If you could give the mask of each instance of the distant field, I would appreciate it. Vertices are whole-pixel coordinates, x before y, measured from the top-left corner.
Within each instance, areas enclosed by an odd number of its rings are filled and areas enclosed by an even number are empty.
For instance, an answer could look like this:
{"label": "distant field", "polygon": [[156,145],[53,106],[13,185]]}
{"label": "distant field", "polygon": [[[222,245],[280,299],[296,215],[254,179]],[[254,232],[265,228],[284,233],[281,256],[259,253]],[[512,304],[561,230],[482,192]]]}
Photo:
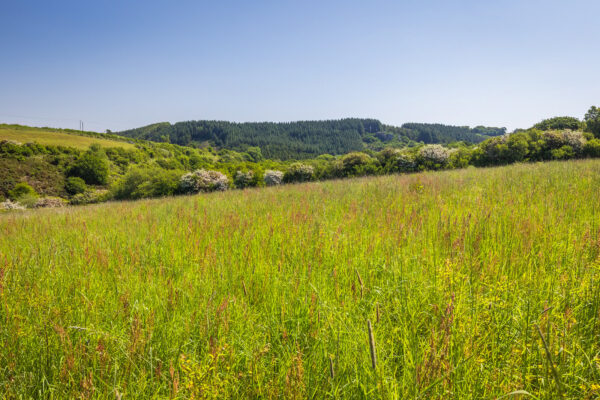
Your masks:
{"label": "distant field", "polygon": [[[314,183],[271,188],[53,210],[49,209],[0,215],[0,398],[249,398],[530,399],[597,399],[600,395],[600,160],[521,165]],[[372,344],[367,330],[372,325]]]}
{"label": "distant field", "polygon": [[129,143],[116,140],[104,139],[66,133],[58,131],[46,130],[39,128],[19,127],[19,128],[0,126],[0,140],[10,140],[17,141],[21,143],[36,142],[43,145],[67,146],[82,149],[87,149],[92,143],[97,143],[104,147],[120,147],[130,149],[136,147]]}

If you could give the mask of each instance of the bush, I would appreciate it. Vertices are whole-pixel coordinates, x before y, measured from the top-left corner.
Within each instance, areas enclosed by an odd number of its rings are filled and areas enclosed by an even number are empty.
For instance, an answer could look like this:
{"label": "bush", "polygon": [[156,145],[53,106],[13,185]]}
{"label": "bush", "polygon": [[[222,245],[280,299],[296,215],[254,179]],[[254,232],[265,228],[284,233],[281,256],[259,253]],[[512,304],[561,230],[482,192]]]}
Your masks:
{"label": "bush", "polygon": [[583,154],[589,157],[600,157],[600,139],[594,139],[587,141],[585,145],[584,144]]}
{"label": "bush", "polygon": [[81,177],[87,184],[104,185],[108,182],[109,166],[109,162],[103,151],[98,146],[91,146],[90,149],[79,157],[69,170],[69,176]]}
{"label": "bush", "polygon": [[67,205],[67,201],[63,199],[56,197],[43,197],[45,198],[41,198],[37,199],[37,200],[33,206],[35,208],[56,208],[63,207]]}
{"label": "bush", "polygon": [[373,159],[367,154],[360,152],[353,152],[342,157],[340,161],[340,176],[357,176],[377,173],[377,166],[374,159]]}
{"label": "bush", "polygon": [[17,202],[12,202],[11,200],[7,200],[1,203],[0,204],[0,210],[24,210],[25,208],[24,206]]}
{"label": "bush", "polygon": [[229,183],[228,178],[222,172],[201,169],[184,175],[181,178],[179,184],[179,188],[182,193],[197,193],[202,192],[223,191],[227,190]]}
{"label": "bush", "polygon": [[573,158],[575,156],[575,152],[571,146],[565,145],[558,149],[555,149],[551,150],[551,153],[552,159],[556,159],[561,160]]}
{"label": "bush", "polygon": [[266,186],[274,186],[279,185],[282,183],[284,174],[280,171],[274,170],[266,170],[263,177]]}
{"label": "bush", "polygon": [[421,148],[419,151],[417,159],[419,165],[425,169],[430,169],[435,170],[444,168],[448,163],[450,154],[448,150],[444,147],[438,144],[434,144],[432,145],[427,145]]}
{"label": "bush", "polygon": [[74,195],[85,192],[87,189],[85,182],[82,178],[76,177],[69,177],[66,181],[65,185],[65,189],[69,195]]}
{"label": "bush", "polygon": [[17,200],[24,197],[33,197],[37,198],[37,194],[33,188],[26,183],[22,182],[17,184],[16,184],[14,188],[8,192],[9,198],[13,200]]}
{"label": "bush", "polygon": [[181,172],[156,168],[135,168],[127,172],[127,174],[114,185],[112,189],[113,194],[116,199],[135,199],[166,196],[173,195],[178,189]]}
{"label": "bush", "polygon": [[74,205],[78,205],[93,204],[102,202],[107,201],[111,198],[111,193],[107,190],[89,190],[85,192],[78,194],[74,196],[70,199],[70,204]]}
{"label": "bush", "polygon": [[244,188],[257,186],[258,180],[253,171],[249,171],[245,172],[238,170],[234,177],[234,183],[235,187],[242,189]]}
{"label": "bush", "polygon": [[293,163],[290,167],[284,174],[283,181],[287,183],[296,182],[304,182],[311,181],[314,176],[314,170],[312,166],[300,163]]}
{"label": "bush", "polygon": [[575,131],[571,131],[567,130],[562,132],[562,137],[564,144],[571,147],[576,155],[578,155],[582,153],[587,140],[585,138],[582,132]]}
{"label": "bush", "polygon": [[465,168],[471,163],[472,153],[470,149],[462,147],[450,150],[450,154],[449,163],[450,168]]}

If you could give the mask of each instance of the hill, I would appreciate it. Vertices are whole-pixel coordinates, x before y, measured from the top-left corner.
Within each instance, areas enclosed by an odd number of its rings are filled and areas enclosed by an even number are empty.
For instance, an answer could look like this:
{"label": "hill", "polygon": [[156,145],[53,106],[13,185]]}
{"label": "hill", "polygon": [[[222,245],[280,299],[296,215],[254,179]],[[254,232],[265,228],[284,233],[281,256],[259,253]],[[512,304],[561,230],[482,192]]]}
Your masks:
{"label": "hill", "polygon": [[200,147],[207,146],[245,152],[251,147],[259,147],[266,158],[277,159],[300,159],[313,158],[323,154],[339,155],[367,149],[380,150],[386,147],[402,147],[412,142],[435,143],[448,143],[459,141],[478,143],[492,136],[502,135],[507,131],[503,128],[469,127],[457,127],[438,124],[406,124],[399,128],[385,125],[378,120],[349,118],[348,119],[321,121],[303,121],[283,123],[264,122],[258,123],[235,123],[223,121],[189,121],[172,124],[164,122],[117,133],[123,136],[160,142],[171,142],[179,145]]}
{"label": "hill", "polygon": [[534,398],[596,398],[598,369],[598,274],[600,258],[600,161],[586,160],[365,178],[133,202],[110,203],[61,211],[42,210],[0,215],[0,391],[8,398],[475,398],[491,399],[526,391]]}
{"label": "hill", "polygon": [[17,125],[0,124],[0,140],[12,141],[20,143],[37,143],[43,145],[59,146],[70,147],[80,149],[86,149],[93,144],[97,144],[105,148],[114,147],[126,149],[131,149],[135,148],[134,144],[129,140],[123,138],[116,135],[110,135],[93,132],[85,132],[66,129],[42,128],[36,128],[27,126]]}
{"label": "hill", "polygon": [[[410,140],[401,148],[385,147],[378,151],[370,148],[341,155],[322,155],[297,162],[293,159],[283,161],[265,158],[260,147],[247,147],[245,153],[223,148],[182,146],[164,142],[155,142],[113,135],[75,132],[37,128],[3,126],[4,138],[28,138],[28,143],[19,143],[12,140],[0,140],[0,210],[11,209],[14,201],[29,208],[56,204],[56,200],[45,197],[61,197],[61,203],[82,204],[118,199],[136,199],[233,188],[242,189],[249,187],[360,176],[462,168],[471,165],[482,167],[520,162],[595,157],[600,157],[600,141],[590,132],[564,130],[542,131],[535,129],[490,138],[476,145],[462,141],[447,145],[418,143]],[[434,132],[458,134],[462,131],[433,125]],[[415,133],[417,129],[429,129],[429,126],[413,124],[411,128],[398,128]],[[56,145],[38,143],[45,140]],[[363,142],[368,135],[363,132]]]}

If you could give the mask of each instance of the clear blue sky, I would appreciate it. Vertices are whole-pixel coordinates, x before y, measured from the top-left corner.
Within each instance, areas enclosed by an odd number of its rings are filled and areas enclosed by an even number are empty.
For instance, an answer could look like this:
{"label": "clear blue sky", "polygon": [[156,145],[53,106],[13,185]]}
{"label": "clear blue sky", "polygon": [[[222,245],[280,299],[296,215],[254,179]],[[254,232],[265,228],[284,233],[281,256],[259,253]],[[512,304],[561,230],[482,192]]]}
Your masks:
{"label": "clear blue sky", "polygon": [[81,118],[87,129],[100,131],[125,129],[160,121],[211,119],[238,121],[281,121],[351,117],[373,117],[391,125],[406,122],[437,122],[460,125],[527,127],[543,118],[558,115],[572,115],[581,118],[591,104],[600,105],[600,47],[598,19],[600,8],[599,0],[345,1],[179,1],[53,1],[1,0],[0,5],[0,122],[77,128]]}

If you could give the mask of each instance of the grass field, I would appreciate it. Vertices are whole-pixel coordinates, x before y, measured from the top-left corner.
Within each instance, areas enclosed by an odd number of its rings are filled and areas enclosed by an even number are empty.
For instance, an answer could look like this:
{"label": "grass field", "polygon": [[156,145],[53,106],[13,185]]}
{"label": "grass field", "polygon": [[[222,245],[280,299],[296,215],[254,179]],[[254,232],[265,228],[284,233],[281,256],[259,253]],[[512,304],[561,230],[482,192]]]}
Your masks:
{"label": "grass field", "polygon": [[454,399],[473,398],[594,399],[600,397],[600,161],[575,161],[326,182],[195,196],[0,215],[0,397],[16,398],[367,398]]}
{"label": "grass field", "polygon": [[90,145],[96,143],[104,147],[120,147],[132,150],[135,146],[124,141],[106,139],[67,133],[56,130],[48,130],[41,128],[21,127],[0,125],[0,140],[10,140],[24,143],[35,142],[42,145],[64,146],[77,148],[84,150],[88,149]]}

